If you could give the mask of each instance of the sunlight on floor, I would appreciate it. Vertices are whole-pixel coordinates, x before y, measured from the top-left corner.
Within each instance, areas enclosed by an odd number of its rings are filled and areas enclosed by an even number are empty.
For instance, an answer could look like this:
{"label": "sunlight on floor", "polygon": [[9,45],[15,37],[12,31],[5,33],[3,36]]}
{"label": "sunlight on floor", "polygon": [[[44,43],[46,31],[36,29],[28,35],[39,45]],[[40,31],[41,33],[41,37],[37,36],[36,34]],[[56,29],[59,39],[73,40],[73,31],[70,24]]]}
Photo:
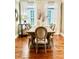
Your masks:
{"label": "sunlight on floor", "polygon": [[27,58],[25,57],[29,57],[29,51],[28,44],[26,42],[23,46],[22,51],[22,58],[25,59]]}
{"label": "sunlight on floor", "polygon": [[64,42],[63,37],[59,36],[60,37],[56,36],[55,37],[52,42],[53,42],[53,46],[51,42],[51,48],[49,48],[47,49],[47,53],[44,53],[44,49],[39,49],[39,51],[36,55],[36,50],[33,48],[29,48],[28,45],[28,41],[29,43],[28,38],[25,37],[21,38],[17,38],[16,43],[16,59],[63,59],[64,57]]}

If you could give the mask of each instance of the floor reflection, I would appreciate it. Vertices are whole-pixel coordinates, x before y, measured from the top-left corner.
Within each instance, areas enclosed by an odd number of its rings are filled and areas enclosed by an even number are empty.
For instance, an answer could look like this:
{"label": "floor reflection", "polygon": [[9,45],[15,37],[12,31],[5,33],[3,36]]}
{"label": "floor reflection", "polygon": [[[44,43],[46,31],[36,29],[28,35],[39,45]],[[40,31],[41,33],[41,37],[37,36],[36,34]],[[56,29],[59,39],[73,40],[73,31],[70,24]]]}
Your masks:
{"label": "floor reflection", "polygon": [[34,48],[29,49],[28,44],[28,38],[25,37],[21,38],[17,38],[16,40],[16,44],[15,48],[16,46],[15,51],[16,51],[15,54],[15,59],[64,59],[64,40],[62,39],[65,39],[60,36],[55,36],[53,40],[53,44],[51,49],[49,49],[51,48],[47,49],[47,53],[44,53],[44,49],[39,49],[38,53],[36,55],[36,52]]}

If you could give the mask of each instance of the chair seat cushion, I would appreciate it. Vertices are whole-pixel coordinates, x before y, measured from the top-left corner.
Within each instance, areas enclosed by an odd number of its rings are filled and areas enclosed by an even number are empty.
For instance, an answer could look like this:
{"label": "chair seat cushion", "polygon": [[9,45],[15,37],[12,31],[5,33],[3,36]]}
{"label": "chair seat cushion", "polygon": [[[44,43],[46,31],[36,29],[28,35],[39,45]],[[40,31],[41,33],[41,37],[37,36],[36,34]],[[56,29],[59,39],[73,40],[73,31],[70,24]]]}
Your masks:
{"label": "chair seat cushion", "polygon": [[[38,44],[47,44],[48,42],[48,40],[46,38],[44,42],[44,38],[43,40],[39,40],[38,38]],[[35,43],[37,43],[36,37],[35,39]]]}

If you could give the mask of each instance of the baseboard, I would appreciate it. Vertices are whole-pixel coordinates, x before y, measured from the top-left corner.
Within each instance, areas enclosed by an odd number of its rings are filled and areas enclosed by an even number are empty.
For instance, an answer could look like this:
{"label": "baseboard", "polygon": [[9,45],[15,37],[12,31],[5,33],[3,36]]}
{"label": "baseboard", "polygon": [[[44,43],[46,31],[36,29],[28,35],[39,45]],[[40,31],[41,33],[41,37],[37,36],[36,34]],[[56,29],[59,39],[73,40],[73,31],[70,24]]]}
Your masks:
{"label": "baseboard", "polygon": [[15,35],[15,40],[18,36],[19,35]]}
{"label": "baseboard", "polygon": [[64,34],[62,33],[59,34],[64,37]]}
{"label": "baseboard", "polygon": [[59,35],[61,33],[54,33],[54,35]]}
{"label": "baseboard", "polygon": [[60,35],[64,37],[64,34],[62,33],[54,33],[54,35]]}

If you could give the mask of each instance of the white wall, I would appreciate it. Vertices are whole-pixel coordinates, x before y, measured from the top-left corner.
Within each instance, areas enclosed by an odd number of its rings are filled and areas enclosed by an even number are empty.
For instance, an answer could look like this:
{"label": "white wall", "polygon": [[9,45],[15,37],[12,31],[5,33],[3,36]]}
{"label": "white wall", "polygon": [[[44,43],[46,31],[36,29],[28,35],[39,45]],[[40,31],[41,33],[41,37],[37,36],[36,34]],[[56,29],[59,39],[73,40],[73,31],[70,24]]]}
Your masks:
{"label": "white wall", "polygon": [[62,32],[64,35],[64,2],[62,5]]}
{"label": "white wall", "polygon": [[60,27],[61,15],[61,1],[56,1],[56,33],[59,34],[60,34],[60,28],[62,27]]}
{"label": "white wall", "polygon": [[15,39],[18,35],[18,30],[19,18],[19,1],[15,1],[15,9],[17,10],[18,14],[18,20],[17,22],[15,18]]}
{"label": "white wall", "polygon": [[[60,27],[61,15],[61,0],[55,0],[54,3],[55,1],[56,11],[56,15],[55,19],[56,25],[56,33],[59,34],[60,32],[60,28],[62,27]],[[46,1],[42,0],[40,1],[42,2],[36,2],[37,8],[38,9],[42,10],[42,12],[44,12],[45,11],[44,6],[45,8]],[[27,7],[26,4],[26,2],[24,0],[23,6],[21,8],[21,13],[24,14],[25,9],[23,8]],[[51,1],[53,0],[49,0]],[[45,13],[43,13],[43,14],[44,14]]]}
{"label": "white wall", "polygon": [[64,1],[62,1],[61,8],[62,11],[60,12],[62,13],[61,18],[61,27],[60,31],[63,36],[64,34]]}

